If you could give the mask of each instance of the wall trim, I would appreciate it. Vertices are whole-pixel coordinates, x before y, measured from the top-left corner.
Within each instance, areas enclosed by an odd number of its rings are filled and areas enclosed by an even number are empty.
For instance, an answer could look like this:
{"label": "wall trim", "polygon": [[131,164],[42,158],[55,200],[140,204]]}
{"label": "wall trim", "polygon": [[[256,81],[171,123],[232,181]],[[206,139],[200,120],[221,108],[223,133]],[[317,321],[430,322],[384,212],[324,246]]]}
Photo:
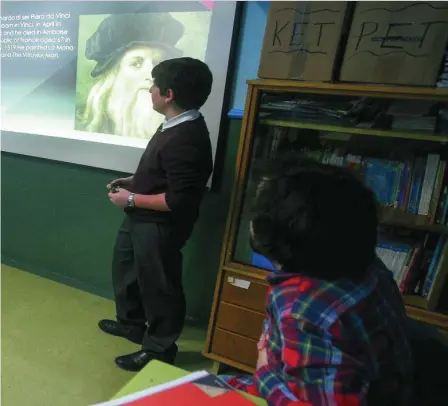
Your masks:
{"label": "wall trim", "polygon": [[[47,279],[53,282],[62,284],[75,289],[112,301],[114,300],[112,289],[105,290],[76,279],[52,272],[36,268],[27,264],[17,261],[9,257],[2,255],[1,264],[17,270],[21,272],[26,272],[41,278]],[[193,326],[199,328],[206,328],[209,319],[201,320],[196,317],[186,315],[185,319],[189,326]]]}
{"label": "wall trim", "polygon": [[112,288],[106,290],[77,279],[73,278],[34,266],[26,261],[17,260],[3,254],[2,253],[1,264],[17,269],[20,271],[28,272],[37,276],[51,280],[54,282],[60,283],[65,285],[106,299],[113,300]]}

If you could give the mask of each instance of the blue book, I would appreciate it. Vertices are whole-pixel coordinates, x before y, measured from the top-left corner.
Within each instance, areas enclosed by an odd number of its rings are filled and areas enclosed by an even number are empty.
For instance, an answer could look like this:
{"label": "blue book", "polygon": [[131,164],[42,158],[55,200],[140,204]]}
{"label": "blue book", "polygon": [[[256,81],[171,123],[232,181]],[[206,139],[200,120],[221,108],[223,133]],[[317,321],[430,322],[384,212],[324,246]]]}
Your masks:
{"label": "blue book", "polygon": [[426,167],[426,158],[421,157],[417,157],[415,161],[414,169],[412,179],[410,194],[408,204],[407,212],[413,214],[417,214],[421,195],[423,180],[424,175]]}
{"label": "blue book", "polygon": [[374,192],[380,204],[385,205],[389,205],[390,203],[395,176],[395,171],[389,161],[372,158],[368,158],[366,161],[365,184]]}
{"label": "blue book", "polygon": [[389,175],[390,180],[388,184],[389,192],[389,198],[388,205],[396,208],[398,206],[399,190],[402,175],[403,171],[403,164],[399,162],[393,161],[388,161]]}
{"label": "blue book", "polygon": [[252,265],[253,265],[260,268],[268,270],[275,271],[276,269],[272,263],[265,257],[259,254],[253,252],[252,257]]}
{"label": "blue book", "polygon": [[428,269],[428,272],[425,279],[423,284],[422,295],[423,297],[427,297],[431,289],[431,286],[438,266],[442,250],[446,240],[445,236],[441,236],[438,241]]}
{"label": "blue book", "polygon": [[404,162],[404,166],[401,177],[400,182],[398,198],[398,208],[402,209],[405,207],[406,201],[406,196],[409,179],[411,175],[411,166],[409,161]]}

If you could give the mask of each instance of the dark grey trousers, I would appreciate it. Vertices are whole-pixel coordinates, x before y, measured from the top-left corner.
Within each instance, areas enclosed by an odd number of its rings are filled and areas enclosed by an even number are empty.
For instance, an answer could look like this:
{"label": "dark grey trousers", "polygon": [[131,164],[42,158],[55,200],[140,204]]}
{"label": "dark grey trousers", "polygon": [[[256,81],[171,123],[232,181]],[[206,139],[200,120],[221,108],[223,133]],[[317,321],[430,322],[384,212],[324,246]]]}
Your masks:
{"label": "dark grey trousers", "polygon": [[133,221],[126,215],[117,235],[113,258],[113,283],[117,316],[117,321],[129,327],[146,328],[143,340],[143,348],[158,353],[164,352],[174,344],[181,334],[184,325],[186,306],[182,282],[182,250],[187,240],[170,225]]}

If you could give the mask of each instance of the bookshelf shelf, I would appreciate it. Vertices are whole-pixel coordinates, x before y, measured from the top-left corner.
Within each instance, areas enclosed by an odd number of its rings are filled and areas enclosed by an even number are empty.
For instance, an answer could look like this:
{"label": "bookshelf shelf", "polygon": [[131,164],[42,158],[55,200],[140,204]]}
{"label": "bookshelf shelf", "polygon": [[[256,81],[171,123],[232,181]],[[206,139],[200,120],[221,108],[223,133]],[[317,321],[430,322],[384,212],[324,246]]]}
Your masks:
{"label": "bookshelf shelf", "polygon": [[442,313],[431,311],[417,307],[412,301],[409,305],[406,305],[407,313],[412,317],[416,319],[435,326],[446,332],[448,331],[448,315]]}
{"label": "bookshelf shelf", "polygon": [[418,230],[440,234],[448,234],[448,227],[444,225],[430,223],[430,220],[428,216],[415,215],[404,212],[398,209],[383,207],[380,213],[380,220],[382,224],[387,225],[400,227]]}
{"label": "bookshelf shelf", "polygon": [[405,304],[408,306],[410,306],[423,309],[428,309],[428,301],[422,297],[417,295],[405,294],[403,296]]}
{"label": "bookshelf shelf", "polygon": [[370,97],[399,98],[413,99],[448,100],[448,89],[440,88],[395,86],[389,85],[378,85],[358,84],[340,83],[312,82],[289,80],[266,79],[262,80],[248,80],[248,85],[258,89],[257,90],[269,92],[290,92],[295,93],[302,92],[314,94],[322,94],[358,95]]}
{"label": "bookshelf shelf", "polygon": [[[251,248],[249,227],[251,200],[259,180],[257,168],[267,160],[273,160],[285,151],[300,151],[323,163],[348,167],[355,171],[376,195],[381,207],[377,254],[391,270],[401,292],[413,292],[402,296],[409,316],[434,326],[448,334],[448,277],[448,89],[434,89],[414,87],[386,86],[271,80],[255,80],[249,82],[244,116],[241,129],[233,189],[204,353],[208,358],[250,372],[254,371],[256,363],[256,350],[254,344],[260,337],[268,287],[265,277],[272,271],[269,262],[257,257]],[[367,128],[358,123],[369,124]]]}
{"label": "bookshelf shelf", "polygon": [[448,135],[427,134],[415,133],[409,133],[393,131],[381,130],[343,126],[339,126],[319,124],[282,120],[261,119],[259,123],[270,126],[293,128],[309,129],[330,132],[340,132],[348,134],[361,135],[366,135],[380,137],[395,138],[437,142],[444,143],[448,142]]}

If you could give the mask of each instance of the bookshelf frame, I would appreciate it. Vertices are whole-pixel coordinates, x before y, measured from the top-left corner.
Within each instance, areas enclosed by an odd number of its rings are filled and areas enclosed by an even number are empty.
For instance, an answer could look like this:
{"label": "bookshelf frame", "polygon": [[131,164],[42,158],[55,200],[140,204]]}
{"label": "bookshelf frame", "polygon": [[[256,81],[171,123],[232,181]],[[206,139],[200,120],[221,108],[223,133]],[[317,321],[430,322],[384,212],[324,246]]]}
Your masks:
{"label": "bookshelf frame", "polygon": [[[265,279],[269,272],[253,266],[239,262],[234,258],[239,225],[242,215],[246,181],[248,175],[260,97],[263,92],[276,93],[303,93],[399,99],[442,101],[448,101],[448,89],[336,83],[320,83],[283,80],[249,80],[235,169],[235,174],[228,216],[222,248],[217,279],[205,346],[203,354],[219,364],[229,365],[248,372],[254,372],[255,364],[243,353],[246,344],[250,346],[259,330],[254,321],[253,333],[247,329],[255,317],[263,316],[264,311],[260,304],[265,300],[260,295],[267,290]],[[324,125],[313,123],[260,119],[263,124],[296,128],[303,128],[343,133],[448,143],[448,136],[429,135],[343,126]],[[448,315],[429,310],[425,299],[415,296],[404,296],[407,312],[411,317],[435,326],[448,335]],[[425,216],[410,215],[392,216],[385,210],[382,214],[382,224],[441,234],[448,234],[448,227],[427,223]],[[234,289],[232,280],[240,280],[240,292]],[[232,317],[229,313],[230,306],[234,312]]]}

